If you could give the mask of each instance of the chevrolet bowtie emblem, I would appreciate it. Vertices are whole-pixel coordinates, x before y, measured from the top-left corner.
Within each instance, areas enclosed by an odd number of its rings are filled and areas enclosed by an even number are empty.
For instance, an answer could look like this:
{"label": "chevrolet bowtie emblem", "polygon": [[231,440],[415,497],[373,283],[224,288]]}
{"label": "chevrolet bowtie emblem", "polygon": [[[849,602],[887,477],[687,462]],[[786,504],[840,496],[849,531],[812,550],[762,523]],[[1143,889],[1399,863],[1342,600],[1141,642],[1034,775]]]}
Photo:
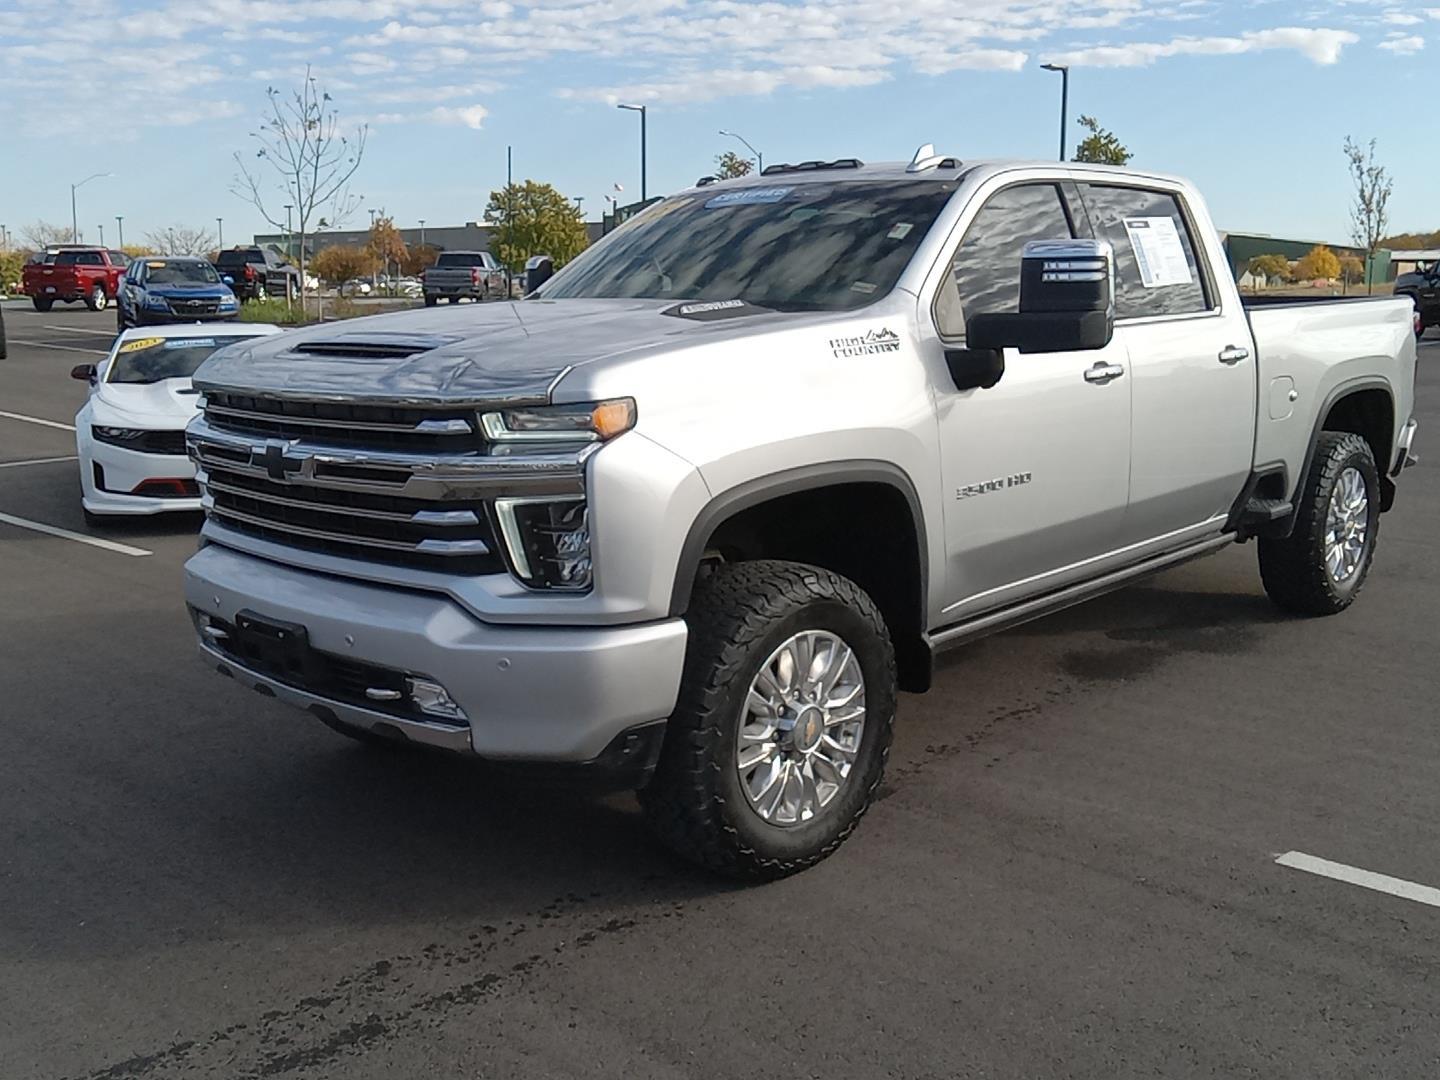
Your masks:
{"label": "chevrolet bowtie emblem", "polygon": [[255,448],[251,450],[251,466],[263,468],[272,481],[288,484],[290,474],[301,472],[305,460],[304,456],[286,455],[290,444],[277,440],[268,440],[263,449]]}

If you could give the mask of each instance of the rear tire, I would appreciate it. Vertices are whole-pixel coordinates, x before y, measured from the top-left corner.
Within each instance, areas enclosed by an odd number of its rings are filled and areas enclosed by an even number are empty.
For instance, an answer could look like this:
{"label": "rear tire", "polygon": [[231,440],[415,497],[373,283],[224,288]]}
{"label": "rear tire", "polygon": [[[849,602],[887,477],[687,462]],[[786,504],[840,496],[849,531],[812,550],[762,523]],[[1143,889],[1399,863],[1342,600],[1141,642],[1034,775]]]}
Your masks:
{"label": "rear tire", "polygon": [[808,868],[834,852],[854,830],[880,783],[890,748],[897,692],[894,652],[884,620],[868,595],[851,581],[820,568],[775,560],[723,565],[697,587],[687,619],[690,634],[678,702],[669,723],[654,778],[638,795],[659,840],[681,856],[720,874],[748,880],[771,880]]}
{"label": "rear tire", "polygon": [[427,307],[432,307],[436,306],[438,302],[438,298],[434,295],[426,294],[424,297],[424,305]]}
{"label": "rear tire", "polygon": [[50,298],[32,297],[32,303],[35,310],[42,313],[47,313],[52,310],[54,301]]}
{"label": "rear tire", "polygon": [[1319,616],[1336,614],[1351,605],[1360,592],[1370,569],[1378,537],[1380,510],[1379,474],[1369,444],[1360,436],[1352,433],[1323,431],[1319,438],[1310,470],[1298,498],[1294,528],[1290,537],[1260,539],[1258,549],[1261,577],[1268,596],[1279,607],[1295,614]]}
{"label": "rear tire", "polygon": [[91,311],[103,311],[108,305],[109,298],[103,286],[96,284],[85,298],[85,305]]}

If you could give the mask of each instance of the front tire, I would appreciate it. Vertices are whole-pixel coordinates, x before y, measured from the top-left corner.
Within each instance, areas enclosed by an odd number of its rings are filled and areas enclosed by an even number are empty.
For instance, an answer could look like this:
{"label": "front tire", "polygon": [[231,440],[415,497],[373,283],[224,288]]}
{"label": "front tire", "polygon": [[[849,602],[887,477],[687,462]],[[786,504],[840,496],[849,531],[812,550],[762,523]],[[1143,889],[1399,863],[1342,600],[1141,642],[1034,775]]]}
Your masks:
{"label": "front tire", "polygon": [[669,723],[655,776],[639,796],[652,827],[662,842],[683,857],[724,875],[749,880],[771,880],[808,868],[834,852],[854,830],[880,783],[890,748],[897,690],[894,651],[884,620],[869,596],[851,581],[820,568],[775,560],[722,566],[697,587],[687,619],[690,634],[678,702]]}
{"label": "front tire", "polygon": [[1319,616],[1336,614],[1351,605],[1361,591],[1372,563],[1378,535],[1380,508],[1379,474],[1369,444],[1357,434],[1325,431],[1319,437],[1310,471],[1300,491],[1293,533],[1285,538],[1262,538],[1259,542],[1259,565],[1266,593],[1278,607],[1297,614]]}

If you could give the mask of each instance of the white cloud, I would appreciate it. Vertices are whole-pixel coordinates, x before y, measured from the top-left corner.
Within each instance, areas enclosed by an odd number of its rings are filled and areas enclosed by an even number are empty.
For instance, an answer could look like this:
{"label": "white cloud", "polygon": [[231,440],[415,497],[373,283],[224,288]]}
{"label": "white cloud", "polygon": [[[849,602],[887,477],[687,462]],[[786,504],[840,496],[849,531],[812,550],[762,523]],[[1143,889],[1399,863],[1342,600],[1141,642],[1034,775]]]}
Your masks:
{"label": "white cloud", "polygon": [[1425,45],[1425,39],[1417,35],[1392,35],[1386,40],[1380,43],[1378,47],[1400,55],[1411,55],[1422,50]]}
{"label": "white cloud", "polygon": [[1285,27],[1244,33],[1237,36],[1179,37],[1166,42],[1139,42],[1122,45],[1104,45],[1070,51],[1053,57],[1053,61],[1074,66],[1127,67],[1147,66],[1161,59],[1183,55],[1220,56],[1279,49],[1297,52],[1316,64],[1331,65],[1338,61],[1344,48],[1360,41],[1359,37],[1351,32],[1331,29]]}
{"label": "white cloud", "polygon": [[485,106],[478,104],[463,106],[437,106],[425,115],[435,123],[461,125],[476,130],[481,130],[485,118],[489,113]]}
{"label": "white cloud", "polygon": [[1411,26],[1423,23],[1425,18],[1417,15],[1399,12],[1388,12],[1383,16],[1381,21],[1388,25]]}

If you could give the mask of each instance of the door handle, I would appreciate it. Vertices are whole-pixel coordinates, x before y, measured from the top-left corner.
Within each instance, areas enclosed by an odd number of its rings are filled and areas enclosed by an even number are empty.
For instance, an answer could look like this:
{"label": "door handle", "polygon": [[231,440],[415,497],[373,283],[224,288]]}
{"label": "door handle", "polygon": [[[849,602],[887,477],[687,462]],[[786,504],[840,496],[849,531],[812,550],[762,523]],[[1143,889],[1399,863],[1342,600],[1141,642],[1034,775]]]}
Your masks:
{"label": "door handle", "polygon": [[1103,362],[1098,362],[1084,372],[1084,379],[1089,383],[1104,385],[1122,376],[1125,372],[1124,366],[1117,364],[1107,364]]}
{"label": "door handle", "polygon": [[1249,350],[1243,347],[1231,346],[1227,346],[1218,355],[1219,362],[1229,365],[1233,365],[1245,360],[1249,357]]}

